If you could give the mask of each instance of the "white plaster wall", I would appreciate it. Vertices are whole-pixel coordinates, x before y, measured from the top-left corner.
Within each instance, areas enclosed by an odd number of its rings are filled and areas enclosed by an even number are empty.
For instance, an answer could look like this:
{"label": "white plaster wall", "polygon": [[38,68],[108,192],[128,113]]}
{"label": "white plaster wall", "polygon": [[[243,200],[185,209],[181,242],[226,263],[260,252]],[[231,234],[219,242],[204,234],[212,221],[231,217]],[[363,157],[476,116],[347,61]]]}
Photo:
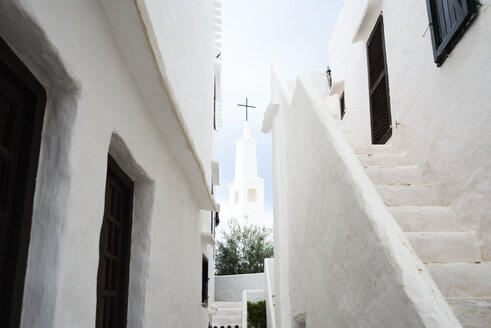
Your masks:
{"label": "white plaster wall", "polygon": [[[108,151],[112,153],[135,182],[135,205],[133,223],[128,315],[128,325],[132,327],[169,327],[173,326],[204,327],[208,322],[208,310],[201,306],[201,262],[203,252],[212,260],[212,248],[201,241],[201,216],[210,213],[200,211],[186,179],[164,141],[164,137],[145,105],[131,72],[118,47],[103,8],[98,1],[11,1],[2,2],[1,14],[17,13],[20,26],[16,31],[12,22],[0,32],[30,67],[48,89],[49,105],[43,134],[27,271],[22,322],[22,327],[89,327],[94,325],[96,305],[96,282],[99,254],[99,239],[103,210]],[[166,61],[177,71],[183,68],[183,75],[176,79],[175,85],[189,83],[187,96],[180,94],[180,102],[187,111],[186,118],[192,135],[201,142],[199,153],[204,164],[211,160],[212,138],[212,104],[206,99],[213,96],[213,59],[207,59],[205,46],[200,53],[184,51],[180,59],[170,56]],[[174,40],[182,33],[175,46],[181,51],[185,44],[193,44],[188,37],[201,25],[205,26],[197,37],[199,43],[212,42],[212,10],[207,14],[206,8],[213,6],[211,1],[202,2],[197,6],[181,7],[182,1],[164,1],[156,5],[155,13],[167,3],[182,25],[192,25],[194,30],[180,30],[175,27],[160,31],[163,41],[171,29],[174,35],[168,37]],[[49,63],[54,58],[60,61],[60,71],[46,72],[45,61]],[[54,49],[48,51],[34,46],[41,39]],[[184,61],[197,71],[191,78],[183,64]],[[30,16],[34,18],[33,26],[23,24]],[[188,97],[203,105],[193,107]],[[60,99],[64,86],[69,96]],[[193,120],[201,120],[210,124],[196,125]],[[205,36],[208,24],[210,37]],[[35,34],[34,25],[41,26]],[[189,63],[193,57],[198,63]],[[56,80],[61,75],[65,80]]]}
{"label": "white plaster wall", "polygon": [[210,146],[213,135],[213,100],[214,66],[208,64],[215,59],[214,26],[214,11],[213,0],[198,1],[194,0],[136,0],[145,3],[157,36],[161,53],[163,57],[167,76],[180,106],[179,107],[198,153],[203,162],[207,179],[211,182],[210,167],[213,150]]}
{"label": "white plaster wall", "polygon": [[[274,239],[274,248],[275,252],[274,257],[275,268],[274,273],[275,312],[278,326],[287,328],[292,327],[292,319],[290,313],[290,273],[289,269],[290,261],[290,244],[288,236],[288,232],[289,228],[286,220],[288,216],[288,201],[287,197],[288,185],[286,182],[286,176],[288,172],[286,166],[286,155],[285,150],[288,146],[287,131],[284,122],[285,111],[278,111],[273,119],[272,128],[272,165],[273,169],[272,176],[273,189]],[[271,102],[277,104],[282,108],[288,108],[292,96],[291,91],[281,71],[274,65],[271,74]]]}
{"label": "white plaster wall", "polygon": [[278,242],[280,247],[275,250],[275,267],[281,268],[280,280],[275,281],[279,326],[287,328],[296,326],[304,321],[307,327],[461,327],[424,266],[410,247],[401,230],[386,208],[333,119],[329,108],[306,79],[302,78],[297,81],[291,104],[285,104],[280,97],[288,98],[288,93],[280,74],[273,70],[273,102],[279,101],[280,105],[273,124],[273,164],[284,163],[278,167],[274,165],[274,172],[280,169],[280,180],[274,180],[275,201],[281,206],[275,207],[275,228],[279,222],[281,228],[275,231],[275,246]]}
{"label": "white plaster wall", "polygon": [[[434,177],[441,200],[455,206],[455,210],[461,217],[460,228],[464,230],[474,230],[478,232],[483,259],[491,261],[491,221],[488,197],[491,192],[491,140],[490,117],[491,95],[488,88],[491,83],[491,21],[490,0],[483,0],[477,17],[440,68],[434,65],[430,33],[425,31],[428,25],[426,2],[422,1],[413,2],[400,0],[392,1],[381,0],[373,1],[346,0],[329,46],[329,53],[334,82],[344,81],[346,113],[343,123],[349,126],[359,142],[370,143],[369,105],[366,60],[366,41],[379,13],[383,11],[393,125],[397,119],[401,124],[389,142],[404,149],[418,164],[425,175]],[[365,2],[370,2],[366,17],[353,44],[352,40],[358,24],[361,20]]]}
{"label": "white plaster wall", "polygon": [[264,276],[265,280],[264,285],[264,295],[266,302],[267,326],[271,328],[276,328],[275,303],[275,297],[274,292],[275,288],[274,279],[274,259],[270,258],[269,259],[265,259],[264,264]]}
{"label": "white plaster wall", "polygon": [[247,297],[246,296],[247,302],[256,302],[265,300],[265,294],[263,289],[257,289],[255,290],[245,290]]}
{"label": "white plaster wall", "polygon": [[215,301],[223,302],[237,302],[242,300],[242,294],[244,290],[262,290],[264,287],[264,273],[258,273],[256,274],[228,275],[222,276],[215,276]]}

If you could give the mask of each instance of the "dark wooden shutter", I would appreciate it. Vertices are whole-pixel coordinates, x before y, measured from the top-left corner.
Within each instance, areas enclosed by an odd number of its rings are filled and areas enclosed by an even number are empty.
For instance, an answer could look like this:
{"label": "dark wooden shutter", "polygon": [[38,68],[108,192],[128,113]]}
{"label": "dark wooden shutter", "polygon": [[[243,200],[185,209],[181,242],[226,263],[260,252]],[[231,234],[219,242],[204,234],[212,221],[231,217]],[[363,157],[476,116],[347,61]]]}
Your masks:
{"label": "dark wooden shutter", "polygon": [[385,45],[383,23],[383,17],[381,14],[367,43],[367,47],[369,86],[370,109],[372,144],[383,144],[387,142],[392,135],[390,106],[388,73],[385,49]]}
{"label": "dark wooden shutter", "polygon": [[427,0],[427,7],[430,25],[435,64],[436,62],[438,67],[442,64],[456,43],[460,38],[470,22],[477,12],[476,0]]}
{"label": "dark wooden shutter", "polygon": [[208,283],[209,279],[208,272],[208,261],[207,257],[203,254],[202,261],[202,292],[201,301],[203,306],[207,306],[208,300]]}
{"label": "dark wooden shutter", "polygon": [[32,207],[39,155],[42,127],[46,101],[46,94],[44,89],[26,67],[15,55],[0,37],[0,322],[2,327],[19,327],[22,304],[24,283],[32,218]]}
{"label": "dark wooden shutter", "polygon": [[345,112],[345,93],[343,92],[340,98],[340,119],[342,120],[344,118]]}
{"label": "dark wooden shutter", "polygon": [[100,237],[98,278],[97,287],[97,303],[96,328],[126,327],[127,319],[127,311],[130,255],[132,215],[133,183],[118,165],[110,155],[109,157],[106,184],[104,214]]}

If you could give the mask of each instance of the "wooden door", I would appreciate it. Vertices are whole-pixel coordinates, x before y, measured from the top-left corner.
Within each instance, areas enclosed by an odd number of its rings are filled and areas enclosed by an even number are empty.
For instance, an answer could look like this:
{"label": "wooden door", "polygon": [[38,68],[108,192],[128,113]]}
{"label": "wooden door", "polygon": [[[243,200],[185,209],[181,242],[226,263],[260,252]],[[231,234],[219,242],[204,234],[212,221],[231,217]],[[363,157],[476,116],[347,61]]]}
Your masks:
{"label": "wooden door", "polygon": [[16,56],[4,41],[0,37],[0,321],[2,327],[18,327],[20,323],[20,318],[32,218],[32,208],[38,161],[42,126],[46,100],[46,94],[43,88],[27,68]]}
{"label": "wooden door", "polygon": [[390,138],[392,134],[391,114],[390,107],[389,83],[385,47],[383,20],[382,14],[378,20],[370,37],[367,43],[367,49],[369,84],[370,112],[372,144],[385,144]]}
{"label": "wooden door", "polygon": [[109,157],[106,184],[104,214],[101,230],[99,250],[99,266],[98,271],[96,328],[114,328],[127,327],[127,312],[131,237],[132,215],[133,183],[118,165],[110,155]]}

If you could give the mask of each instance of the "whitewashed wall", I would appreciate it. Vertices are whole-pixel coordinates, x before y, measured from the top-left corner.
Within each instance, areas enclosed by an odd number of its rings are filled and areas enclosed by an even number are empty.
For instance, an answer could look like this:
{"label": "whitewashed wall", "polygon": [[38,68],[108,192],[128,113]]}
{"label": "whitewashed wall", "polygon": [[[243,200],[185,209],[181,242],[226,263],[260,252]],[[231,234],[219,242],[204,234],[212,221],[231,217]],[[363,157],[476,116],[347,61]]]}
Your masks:
{"label": "whitewashed wall", "polygon": [[[428,17],[425,1],[383,0],[367,1],[347,0],[341,13],[329,46],[329,54],[334,83],[344,84],[346,108],[345,124],[350,127],[358,142],[370,143],[370,132],[366,42],[379,14],[383,11],[390,92],[392,119],[394,125],[396,120],[402,124],[394,133],[390,141],[394,146],[404,148],[422,169],[423,173],[435,177],[440,198],[455,207],[456,212],[461,216],[460,230],[475,230],[479,236],[483,260],[491,260],[491,218],[488,198],[491,193],[491,131],[491,95],[489,88],[491,81],[491,1],[483,0],[478,15],[440,68],[433,61],[431,38],[428,28]],[[368,9],[363,17],[364,8]]]}
{"label": "whitewashed wall", "polygon": [[[205,327],[208,322],[208,309],[201,306],[201,263],[203,252],[212,260],[212,249],[200,239],[201,219],[210,216],[209,211],[201,211],[187,177],[169,146],[182,136],[162,129],[162,124],[148,106],[155,100],[146,98],[129,62],[140,60],[138,42],[149,45],[141,29],[142,22],[119,20],[106,10],[114,4],[123,11],[137,12],[134,1],[63,1],[5,0],[0,3],[0,33],[48,90],[48,106],[45,119],[33,213],[33,220],[23,304],[22,327],[89,327],[94,325],[96,309],[96,282],[99,254],[99,238],[104,206],[104,196],[108,151],[112,154],[135,182],[135,204],[133,223],[128,315],[128,327]],[[213,1],[147,1],[163,53],[168,73],[187,127],[198,152],[198,160],[206,166],[204,170],[209,178],[213,141],[212,115],[213,109]],[[125,39],[130,51],[122,52],[120,39]],[[162,111],[167,111],[168,99],[160,104]],[[148,89],[158,89],[162,85],[149,83]],[[117,30],[108,17],[121,24]],[[162,94],[172,95],[173,90],[161,90]]]}
{"label": "whitewashed wall", "polygon": [[276,328],[275,301],[275,297],[274,293],[275,289],[274,280],[274,261],[273,257],[268,259],[265,259],[264,264],[264,276],[265,280],[264,285],[264,292],[266,303],[267,325],[270,328]]}
{"label": "whitewashed wall", "polygon": [[159,47],[165,63],[166,74],[171,84],[194,144],[206,170],[208,182],[210,182],[210,173],[209,169],[213,153],[210,147],[210,140],[213,136],[213,98],[214,66],[209,64],[219,55],[215,53],[214,32],[214,13],[213,0],[200,1],[192,0],[137,0],[146,4],[150,18],[155,30]]}
{"label": "whitewashed wall", "polygon": [[226,275],[222,276],[215,276],[215,301],[222,302],[238,302],[242,300],[242,295],[244,290],[260,290],[264,289],[264,273],[258,273],[256,274]]}
{"label": "whitewashed wall", "polygon": [[275,272],[281,269],[280,280],[275,280],[276,316],[279,327],[286,328],[294,327],[303,322],[309,327],[461,327],[423,264],[415,254],[399,227],[388,211],[333,119],[329,108],[306,78],[297,80],[291,103],[285,102],[289,97],[289,91],[281,73],[274,68],[272,100],[279,102],[277,113],[270,117],[273,139],[273,151],[275,206],[275,227],[280,226],[275,232],[275,266]]}

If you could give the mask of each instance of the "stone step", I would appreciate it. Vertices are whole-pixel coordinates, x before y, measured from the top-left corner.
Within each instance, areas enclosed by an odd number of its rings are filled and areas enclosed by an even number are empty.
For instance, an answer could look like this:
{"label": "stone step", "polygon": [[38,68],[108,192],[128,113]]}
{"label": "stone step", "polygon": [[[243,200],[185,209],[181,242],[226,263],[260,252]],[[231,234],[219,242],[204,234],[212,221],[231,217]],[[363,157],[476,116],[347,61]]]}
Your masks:
{"label": "stone step", "polygon": [[403,231],[408,232],[439,231],[458,231],[458,221],[457,216],[451,207],[435,206],[401,206],[397,207],[388,207],[389,210],[401,227]]}
{"label": "stone step", "polygon": [[440,263],[429,263],[427,266],[435,282],[446,299],[491,299],[491,262],[483,262],[481,263],[450,263],[446,264]]}
{"label": "stone step", "polygon": [[351,130],[347,127],[343,125],[339,125],[340,130],[344,133],[342,134],[349,135],[351,134]]}
{"label": "stone step", "polygon": [[475,233],[473,231],[469,232],[406,232],[405,235],[409,240],[413,248],[423,262],[428,263],[434,262],[443,263],[459,263],[466,262],[473,263],[482,261],[481,255],[477,238]]}
{"label": "stone step", "polygon": [[241,321],[242,316],[240,315],[227,316],[219,315],[215,315],[213,318],[213,322],[226,322],[231,323],[233,322],[240,323]]}
{"label": "stone step", "polygon": [[227,327],[230,325],[231,327],[235,327],[237,325],[241,326],[241,318],[236,318],[230,319],[232,318],[226,318],[220,317],[218,318],[214,317],[212,321],[212,325],[213,327],[217,326],[218,328],[223,327],[221,326]]}
{"label": "stone step", "polygon": [[415,184],[419,182],[420,178],[420,173],[417,166],[397,166],[393,167],[381,166],[369,166],[365,168],[368,175],[371,179],[374,184]]}
{"label": "stone step", "polygon": [[491,300],[483,300],[469,299],[463,300],[451,299],[453,300],[448,300],[448,302],[457,317],[464,328],[489,328],[491,325]]}
{"label": "stone step", "polygon": [[222,308],[239,308],[239,310],[242,306],[242,302],[238,301],[239,302],[214,302],[214,303],[219,309]]}
{"label": "stone step", "polygon": [[431,206],[442,205],[438,200],[436,193],[434,189],[434,184],[419,184],[415,185],[376,185],[377,190],[387,206],[391,207],[400,206]]}
{"label": "stone step", "polygon": [[412,164],[406,154],[407,153],[400,153],[396,154],[356,154],[362,166],[366,167],[367,166],[391,166],[408,165]]}
{"label": "stone step", "polygon": [[217,315],[241,315],[242,311],[242,309],[240,308],[219,308],[217,311]]}
{"label": "stone step", "polygon": [[366,144],[362,145],[352,145],[354,150],[355,154],[374,154],[372,155],[379,154],[388,154],[403,153],[402,151],[398,151],[393,148],[391,144],[379,145]]}

